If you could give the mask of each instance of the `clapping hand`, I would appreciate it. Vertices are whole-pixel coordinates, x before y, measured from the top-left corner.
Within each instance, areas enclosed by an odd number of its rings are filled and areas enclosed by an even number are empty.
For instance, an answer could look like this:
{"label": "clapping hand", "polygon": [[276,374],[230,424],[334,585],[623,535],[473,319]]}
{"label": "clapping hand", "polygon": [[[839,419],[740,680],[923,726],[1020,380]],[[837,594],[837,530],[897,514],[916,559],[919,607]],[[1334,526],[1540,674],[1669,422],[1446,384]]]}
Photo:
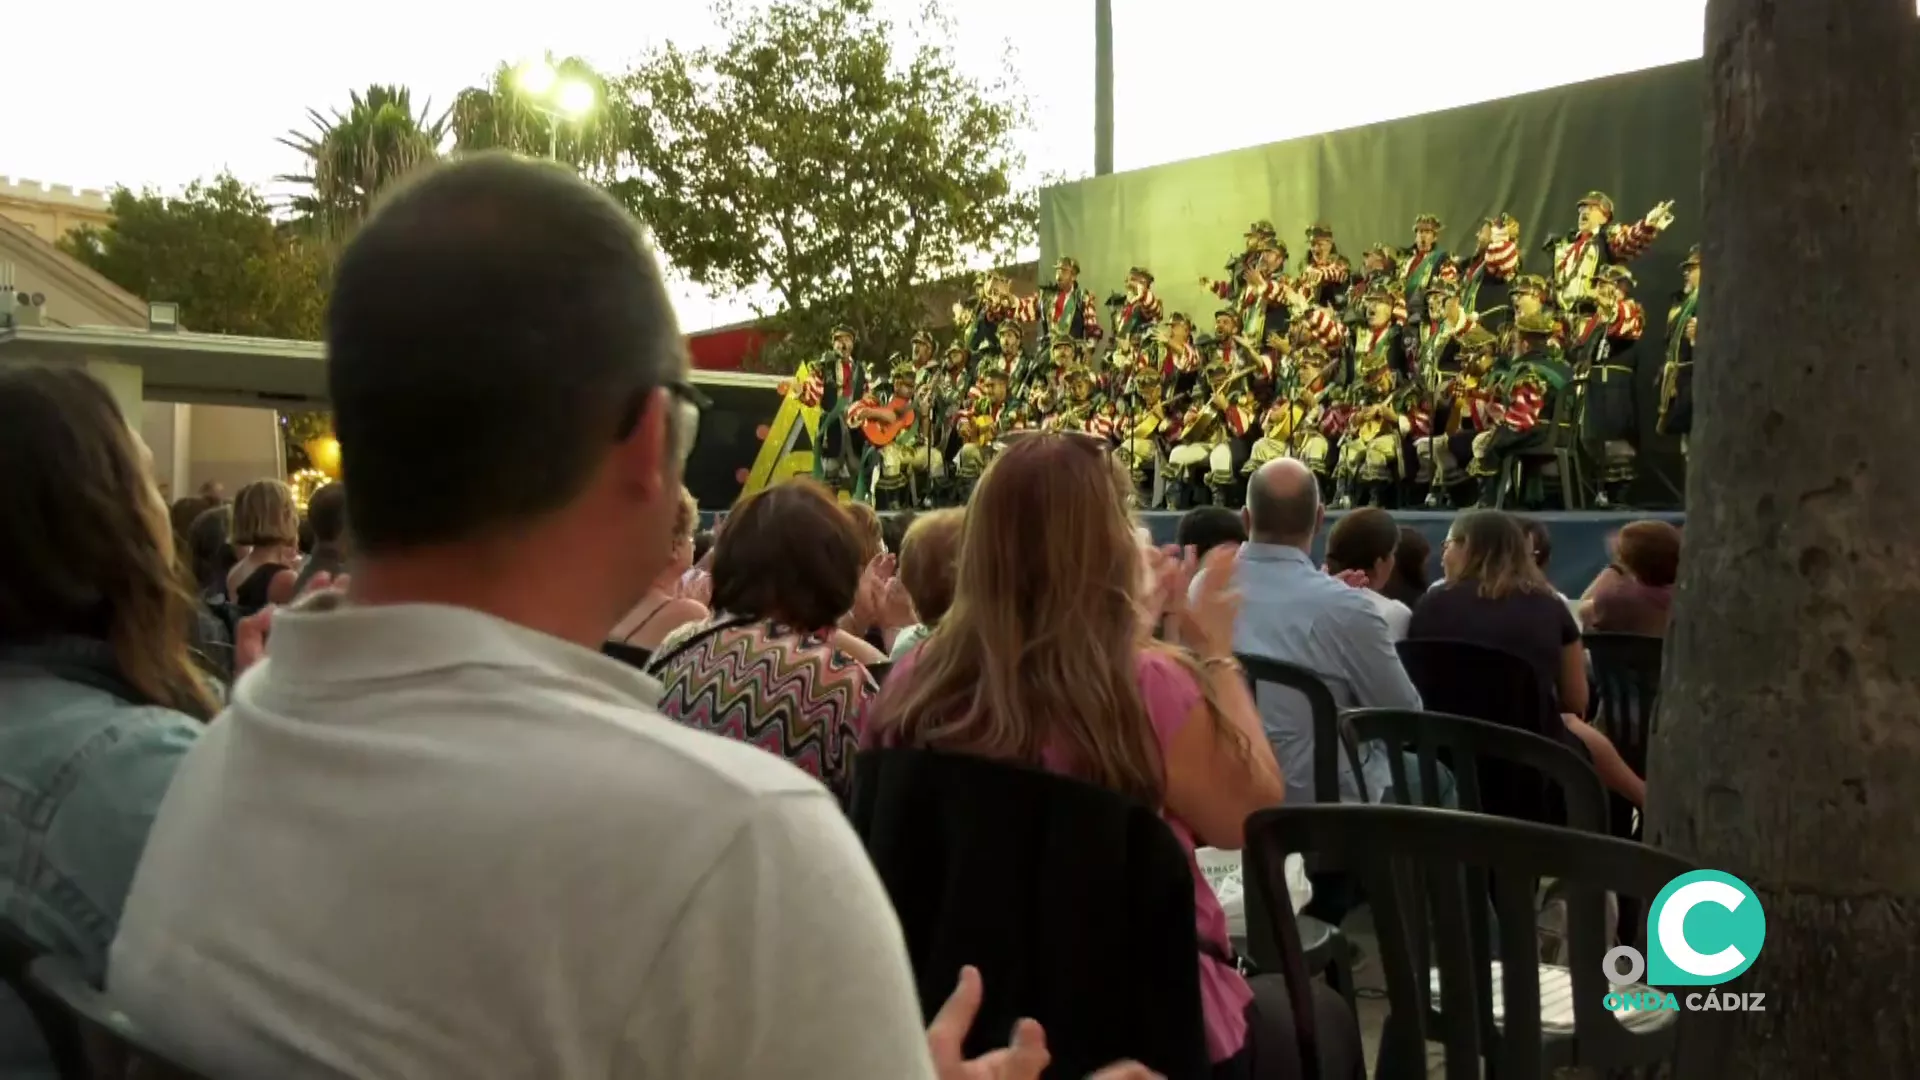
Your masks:
{"label": "clapping hand", "polygon": [[[233,673],[236,677],[265,657],[273,618],[277,605],[268,605],[257,612],[240,620],[235,628]],[[343,574],[337,578],[323,571],[313,574],[295,601],[321,592],[332,591],[343,595],[350,584],[350,575]]]}
{"label": "clapping hand", "polygon": [[[1234,631],[1241,605],[1241,594],[1235,582],[1238,545],[1230,543],[1217,546],[1199,560],[1200,586],[1186,606],[1183,639],[1203,659],[1232,656]],[[1184,566],[1192,566],[1194,561],[1193,548],[1188,548]],[[1188,581],[1196,576],[1189,572]]]}
{"label": "clapping hand", "polygon": [[[939,1080],[1038,1080],[1051,1060],[1046,1046],[1044,1032],[1036,1021],[1024,1018],[1015,1024],[1008,1046],[971,1060],[963,1058],[964,1044],[983,998],[983,985],[979,971],[971,966],[962,967],[958,985],[927,1029],[928,1045]],[[1157,1073],[1131,1062],[1108,1066],[1089,1080],[1160,1080]]]}

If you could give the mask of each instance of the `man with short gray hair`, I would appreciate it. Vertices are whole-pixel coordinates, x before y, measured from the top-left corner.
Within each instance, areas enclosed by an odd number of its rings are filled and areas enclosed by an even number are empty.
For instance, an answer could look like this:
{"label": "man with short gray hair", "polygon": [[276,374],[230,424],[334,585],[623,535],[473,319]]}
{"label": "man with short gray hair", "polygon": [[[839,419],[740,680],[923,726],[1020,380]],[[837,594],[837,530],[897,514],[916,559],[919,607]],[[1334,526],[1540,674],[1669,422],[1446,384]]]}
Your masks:
{"label": "man with short gray hair", "polygon": [[[1284,457],[1263,465],[1250,479],[1246,514],[1251,541],[1240,549],[1237,580],[1243,599],[1233,642],[1237,653],[1290,663],[1313,672],[1327,685],[1339,706],[1421,709],[1421,701],[1398,659],[1387,624],[1363,592],[1318,569],[1309,552],[1325,516],[1316,479],[1302,462]],[[1266,685],[1256,694],[1264,726],[1282,767],[1289,805],[1316,802],[1313,768],[1314,734],[1311,713],[1303,696],[1288,688]],[[1392,782],[1384,754],[1364,754],[1362,769],[1368,792],[1377,798]],[[1341,756],[1341,797],[1355,800],[1360,796],[1346,759]]]}

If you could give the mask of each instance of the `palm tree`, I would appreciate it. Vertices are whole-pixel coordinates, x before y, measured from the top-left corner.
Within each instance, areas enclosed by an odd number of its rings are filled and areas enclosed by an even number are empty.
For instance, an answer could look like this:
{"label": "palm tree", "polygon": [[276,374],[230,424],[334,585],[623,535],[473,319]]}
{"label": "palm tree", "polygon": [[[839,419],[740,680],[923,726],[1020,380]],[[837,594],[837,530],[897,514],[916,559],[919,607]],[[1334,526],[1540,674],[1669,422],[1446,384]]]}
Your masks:
{"label": "palm tree", "polygon": [[331,236],[342,237],[363,219],[382,190],[415,167],[439,159],[449,132],[447,113],[431,116],[430,105],[414,112],[409,88],[397,85],[371,85],[363,92],[351,92],[349,108],[326,115],[310,108],[311,131],[292,130],[278,141],[300,152],[307,160],[307,172],[277,177],[279,181],[300,185],[305,191],[290,198],[287,205],[297,215]]}
{"label": "palm tree", "polygon": [[450,114],[450,127],[459,151],[503,149],[539,157],[553,157],[596,181],[609,180],[622,158],[630,128],[630,107],[623,89],[576,56],[558,60],[548,57],[545,62],[552,67],[557,83],[580,82],[593,90],[594,106],[578,117],[562,117],[547,103],[541,102],[521,88],[518,68],[502,62],[484,87],[471,87],[458,94]]}

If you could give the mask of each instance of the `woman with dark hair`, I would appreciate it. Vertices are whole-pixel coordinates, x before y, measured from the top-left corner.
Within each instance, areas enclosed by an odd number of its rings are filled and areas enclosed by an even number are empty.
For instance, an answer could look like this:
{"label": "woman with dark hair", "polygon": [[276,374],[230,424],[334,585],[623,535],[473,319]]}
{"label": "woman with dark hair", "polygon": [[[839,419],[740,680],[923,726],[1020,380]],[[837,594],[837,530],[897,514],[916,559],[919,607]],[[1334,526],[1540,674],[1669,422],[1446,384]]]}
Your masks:
{"label": "woman with dark hair", "polygon": [[1669,620],[1682,543],[1680,530],[1668,522],[1643,519],[1626,525],[1612,541],[1614,561],[1599,573],[1583,595],[1579,607],[1581,621],[1588,630],[1664,637]]}
{"label": "woman with dark hair", "polygon": [[203,598],[211,603],[226,604],[226,577],[240,559],[229,539],[232,526],[232,508],[228,504],[216,502],[194,519],[189,528],[189,559],[194,581]]}
{"label": "woman with dark hair", "polygon": [[[79,370],[24,367],[0,372],[0,577],[0,783],[10,796],[0,800],[0,910],[39,946],[80,959],[94,978],[100,978],[136,863],[172,773],[217,706],[189,652],[190,599],[180,582],[168,512],[152,479],[146,451],[103,386]],[[0,988],[0,1075],[15,1076],[46,1068],[43,1052],[19,1001]]]}
{"label": "woman with dark hair", "polygon": [[[1125,504],[1132,485],[1115,481],[1101,444],[1064,435],[1037,435],[1009,442],[979,480],[963,517],[952,602],[934,634],[897,664],[869,714],[867,742],[971,754],[1046,769],[1114,790],[1159,809],[1184,847],[1242,848],[1247,815],[1282,802],[1286,789],[1231,643],[1238,607],[1232,546],[1215,549],[1191,607],[1181,571],[1153,558],[1134,532]],[[1283,981],[1276,975],[1247,980],[1229,962],[1225,913],[1196,863],[1193,886],[1202,1010],[1215,1077],[1289,1076],[1299,1060]],[[1359,1076],[1361,1061],[1354,1018],[1337,995],[1313,983],[1324,1077]],[[1196,657],[1150,638],[1164,611],[1181,623],[1181,640],[1195,644]]]}
{"label": "woman with dark hair", "polygon": [[648,670],[665,685],[658,708],[685,725],[768,748],[844,795],[859,737],[859,720],[877,686],[864,665],[885,660],[881,653],[835,626],[854,605],[863,577],[862,555],[871,539],[823,486],[808,480],[792,480],[753,494],[736,507],[716,540],[712,566],[711,617],[676,629],[661,641]]}
{"label": "woman with dark hair", "polygon": [[1519,522],[1500,511],[1482,510],[1459,514],[1444,542],[1442,558],[1446,579],[1415,608],[1408,632],[1408,640],[1434,639],[1475,642],[1519,657],[1533,667],[1541,684],[1555,698],[1567,730],[1586,747],[1604,784],[1640,805],[1644,797],[1644,783],[1627,766],[1607,737],[1584,722],[1589,696],[1584,645],[1570,612],[1537,565],[1534,546]]}
{"label": "woman with dark hair", "polygon": [[1416,606],[1429,590],[1430,582],[1427,566],[1431,556],[1431,546],[1423,534],[1410,526],[1400,526],[1394,557],[1393,572],[1381,590],[1384,595],[1405,605],[1410,609]]}

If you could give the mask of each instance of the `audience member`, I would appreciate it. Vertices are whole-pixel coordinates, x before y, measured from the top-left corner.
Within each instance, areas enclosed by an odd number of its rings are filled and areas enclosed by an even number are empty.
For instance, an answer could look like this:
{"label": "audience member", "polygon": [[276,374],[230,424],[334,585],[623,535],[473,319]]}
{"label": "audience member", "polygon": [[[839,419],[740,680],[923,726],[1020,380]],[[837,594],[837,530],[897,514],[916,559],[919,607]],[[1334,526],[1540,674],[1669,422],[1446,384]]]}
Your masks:
{"label": "audience member", "polygon": [[1523,531],[1530,549],[1532,560],[1550,589],[1573,616],[1577,626],[1579,619],[1579,605],[1554,587],[1548,574],[1553,550],[1551,533],[1544,523],[1534,518],[1516,515],[1512,515]]}
{"label": "audience member", "polygon": [[336,481],[320,487],[309,497],[306,521],[314,533],[314,541],[295,578],[292,594],[299,596],[317,575],[324,573],[330,579],[340,577],[346,570],[349,547],[345,487]]}
{"label": "audience member", "polygon": [[1656,520],[1640,520],[1626,525],[1612,541],[1614,561],[1599,573],[1583,595],[1579,607],[1581,622],[1588,630],[1664,637],[1668,626],[1682,543],[1681,531],[1669,523]]}
{"label": "audience member", "polygon": [[191,529],[194,522],[202,513],[221,504],[216,500],[196,495],[179,498],[172,503],[169,513],[170,525],[173,536],[174,549],[179,560],[191,571]]}
{"label": "audience member", "polygon": [[[270,657],[181,765],[140,864],[107,972],[114,1002],[196,1070],[218,1076],[905,1077],[968,1076],[957,1052],[980,987],[958,995],[960,1022],[925,1032],[897,920],[858,840],[824,787],[770,753],[660,721],[651,679],[597,652],[608,631],[664,570],[683,467],[700,419],[683,342],[646,236],[615,203],[566,168],[489,153],[418,172],[363,224],[338,260],[326,324],[329,387],[341,446],[356,553],[349,602],[277,611]],[[450,446],[446,431],[481,426],[491,437]],[[1034,1057],[1029,1024],[1019,1053]]]}
{"label": "audience member", "polygon": [[891,659],[898,661],[930,634],[950,607],[953,599],[958,549],[965,512],[959,507],[934,511],[917,518],[902,540],[896,581],[907,596],[915,621],[898,635],[891,650]]}
{"label": "audience member", "polygon": [[698,521],[698,509],[692,495],[682,490],[675,510],[670,563],[650,585],[644,597],[610,632],[608,640],[649,650],[656,649],[667,636],[680,627],[706,620],[711,614],[704,603],[684,596],[684,576],[693,565],[693,530]]}
{"label": "audience member", "polygon": [[1386,622],[1391,640],[1398,641],[1404,639],[1411,612],[1407,605],[1383,594],[1393,576],[1401,536],[1389,512],[1375,507],[1363,507],[1345,514],[1329,532],[1326,549],[1326,569],[1339,577],[1350,573],[1365,576],[1364,596]]}
{"label": "audience member", "polygon": [[238,616],[243,619],[271,603],[285,604],[296,596],[294,585],[300,560],[297,543],[298,515],[291,490],[282,481],[267,479],[248,484],[236,494],[233,507],[231,543],[247,550],[227,575],[228,595]]}
{"label": "audience member", "polygon": [[203,600],[225,606],[227,599],[227,576],[240,560],[230,540],[232,525],[232,507],[224,503],[216,503],[195,518],[189,529],[190,562],[195,583]]}
{"label": "audience member", "polygon": [[1541,685],[1555,697],[1567,729],[1585,746],[1606,785],[1640,804],[1645,789],[1606,737],[1579,718],[1585,715],[1588,699],[1585,653],[1577,625],[1539,568],[1523,527],[1512,515],[1488,510],[1462,513],[1455,520],[1442,549],[1447,579],[1415,608],[1408,638],[1475,642],[1519,657],[1533,667]]}
{"label": "audience member", "polygon": [[918,517],[914,510],[903,510],[888,515],[882,521],[883,546],[885,552],[897,557],[901,554],[905,536]]}
{"label": "audience member", "polygon": [[[1294,459],[1279,459],[1263,465],[1250,479],[1246,513],[1251,540],[1240,549],[1237,577],[1246,600],[1234,631],[1234,650],[1244,654],[1293,664],[1313,672],[1326,684],[1340,708],[1373,707],[1419,710],[1422,702],[1400,662],[1389,626],[1367,591],[1352,587],[1316,568],[1309,551],[1325,516],[1316,479],[1304,465]],[[1265,734],[1277,752],[1290,803],[1311,803],[1318,799],[1313,769],[1315,732],[1306,698],[1289,688],[1263,685],[1258,692]],[[1367,746],[1362,765],[1367,793],[1376,797],[1392,785],[1387,757]],[[1341,798],[1361,797],[1344,754],[1340,757]]]}
{"label": "audience member", "polygon": [[[149,458],[106,389],[76,368],[19,367],[0,374],[0,567],[0,807],[0,911],[41,948],[77,957],[94,979],[100,976],[146,836],[176,767],[216,707],[189,654],[190,599],[180,584],[169,514],[151,478]],[[31,1076],[52,1068],[25,1006],[0,986],[0,1076]]]}
{"label": "audience member", "polygon": [[865,502],[851,502],[840,505],[854,522],[861,540],[860,560],[862,567],[890,550],[886,543],[883,521],[873,506]]}
{"label": "audience member", "polygon": [[693,569],[698,570],[705,564],[715,541],[715,531],[711,529],[700,529],[695,533],[693,543]]}
{"label": "audience member", "polygon": [[217,504],[223,504],[227,502],[226,490],[223,484],[215,480],[205,481],[200,487],[199,494]]}
{"label": "audience member", "polygon": [[1393,574],[1381,592],[1411,609],[1431,587],[1428,566],[1431,556],[1431,546],[1423,533],[1410,526],[1400,526],[1395,554]]}
{"label": "audience member", "polygon": [[[1150,641],[1145,630],[1159,619],[1158,599],[1185,599],[1181,585],[1141,595],[1143,553],[1100,448],[1069,437],[1033,437],[1009,444],[981,478],[965,511],[954,599],[938,633],[898,664],[871,713],[868,742],[973,754],[1051,769],[1160,806],[1181,843],[1238,850],[1248,814],[1281,802],[1284,788],[1231,646],[1236,607],[1231,551],[1215,551],[1183,620],[1199,661]],[[1248,1062],[1298,1058],[1283,981],[1273,975],[1255,978],[1259,993],[1227,962],[1226,924],[1218,900],[1196,868],[1193,896],[1203,952],[1197,959],[1209,1046],[1219,1076],[1248,1076]],[[1315,982],[1322,1049],[1334,1057],[1323,1076],[1354,1076],[1358,1061],[1353,1019],[1337,997]]]}
{"label": "audience member", "polygon": [[713,574],[713,611],[708,619],[680,627],[661,641],[649,669],[665,686],[659,703],[662,713],[692,728],[737,739],[775,753],[845,795],[863,711],[877,686],[863,664],[885,658],[834,625],[853,605],[862,580],[860,525],[837,504],[829,491],[811,481],[794,481],[756,492],[736,509],[716,546]]}
{"label": "audience member", "polygon": [[1240,513],[1222,506],[1201,506],[1186,511],[1177,523],[1175,541],[1183,552],[1189,550],[1202,557],[1220,545],[1245,543],[1248,538],[1247,527]]}

